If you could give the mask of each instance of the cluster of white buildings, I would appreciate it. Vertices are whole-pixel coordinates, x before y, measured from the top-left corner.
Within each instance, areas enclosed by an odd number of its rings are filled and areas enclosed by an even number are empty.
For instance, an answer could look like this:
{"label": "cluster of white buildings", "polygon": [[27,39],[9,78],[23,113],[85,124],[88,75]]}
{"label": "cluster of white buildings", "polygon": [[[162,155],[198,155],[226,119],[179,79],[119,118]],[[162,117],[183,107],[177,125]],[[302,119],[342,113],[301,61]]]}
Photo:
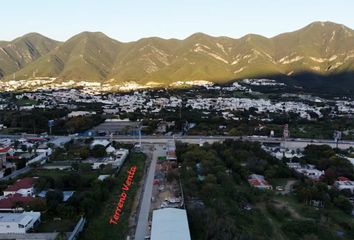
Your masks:
{"label": "cluster of white buildings", "polygon": [[274,102],[269,100],[263,99],[236,98],[225,98],[219,97],[217,98],[206,98],[188,99],[186,105],[188,108],[189,106],[194,109],[203,110],[207,111],[211,109],[223,111],[223,112],[248,110],[251,108],[257,108],[256,113],[267,113],[265,112],[274,113],[291,112],[298,113],[302,118],[311,119],[309,112],[313,112],[317,114],[317,116],[322,117],[322,113],[320,111],[323,107],[310,106],[310,105],[300,102],[289,101],[287,102]]}
{"label": "cluster of white buildings", "polygon": [[102,92],[123,91],[132,91],[142,89],[146,89],[154,87],[161,84],[155,83],[145,85],[139,84],[133,81],[128,82],[124,82],[120,84],[103,83],[99,82],[89,81],[80,81],[66,80],[68,81],[57,80],[56,78],[44,77],[36,77],[31,79],[21,80],[0,81],[0,91],[18,91],[22,90],[41,91],[66,89],[77,88],[82,88],[83,91],[89,93],[98,94]]}
{"label": "cluster of white buildings", "polygon": [[[334,115],[345,115],[354,113],[354,101],[346,101],[340,100],[334,101],[335,107],[329,107],[324,100],[324,105],[309,104],[304,102],[309,101],[317,102],[320,101],[317,97],[306,101],[287,100],[277,101],[265,99],[238,98],[236,97],[220,97],[206,98],[197,94],[193,97],[189,97],[187,101],[182,101],[183,96],[171,95],[167,97],[164,90],[160,90],[164,97],[159,96],[159,93],[151,94],[147,91],[121,94],[101,94],[97,95],[84,92],[74,89],[70,90],[62,90],[47,92],[36,92],[20,94],[16,96],[18,99],[25,98],[38,101],[37,105],[21,106],[21,110],[30,110],[34,108],[65,108],[75,110],[76,107],[75,103],[99,103],[103,104],[103,111],[108,114],[114,114],[140,111],[144,113],[149,113],[160,112],[162,109],[173,110],[182,106],[204,111],[206,115],[213,111],[217,111],[222,112],[225,118],[236,120],[232,112],[252,109],[256,109],[256,113],[278,113],[291,112],[299,114],[300,118],[311,119],[311,113],[316,114],[320,119],[322,116],[321,109],[331,108]],[[215,86],[208,86],[208,88],[219,88],[226,91],[248,90],[237,82],[231,86],[225,87]]]}
{"label": "cluster of white buildings", "polygon": [[[30,79],[22,80],[16,80],[4,81],[0,82],[0,90],[5,91],[10,91],[27,90],[38,91],[55,90],[77,88],[82,88],[84,92],[89,93],[96,93],[118,91],[124,92],[125,91],[134,91],[138,90],[155,88],[161,86],[161,84],[156,82],[150,82],[146,84],[140,84],[136,82],[132,81],[125,82],[118,84],[105,83],[89,81],[75,81],[71,80],[63,81],[48,77],[38,77]],[[217,87],[219,86],[214,86],[214,83],[204,80],[192,80],[188,81],[178,81],[174,82],[169,85],[171,87],[196,86],[210,88]],[[285,83],[280,83],[274,80],[268,79],[244,79],[242,82],[245,84],[256,86],[285,86]]]}
{"label": "cluster of white buildings", "polygon": [[268,79],[245,79],[241,81],[247,85],[260,86],[286,86],[286,84],[284,83],[278,82],[274,80]]}
{"label": "cluster of white buildings", "polygon": [[40,163],[44,163],[47,159],[52,153],[52,149],[48,145],[48,140],[44,138],[21,138],[16,140],[17,144],[16,147],[15,141],[7,138],[2,138],[0,141],[0,178],[3,177],[6,169],[11,169],[11,173],[16,170],[16,164],[11,160],[26,159],[26,166],[33,164]]}
{"label": "cluster of white buildings", "polygon": [[104,140],[99,140],[95,139],[90,145],[91,149],[96,145],[100,145],[104,147],[106,152],[109,156],[99,159],[95,159],[92,163],[92,169],[99,169],[104,166],[109,165],[111,165],[113,169],[120,168],[128,156],[129,155],[129,151],[130,150],[121,148],[119,149],[114,148],[111,144],[110,141],[103,139]]}
{"label": "cluster of white buildings", "polygon": [[313,180],[318,181],[323,176],[325,172],[322,170],[320,170],[316,169],[314,165],[308,164],[301,165],[300,163],[296,162],[289,162],[291,163],[287,163],[288,167],[294,170],[298,173],[307,177]]}
{"label": "cluster of white buildings", "polygon": [[[321,111],[327,108],[331,109],[331,114],[335,116],[354,114],[354,101],[350,100],[327,100],[307,95],[293,96],[290,93],[281,100],[272,100],[259,98],[255,99],[244,97],[229,97],[228,92],[238,91],[247,92],[252,92],[249,86],[282,86],[285,84],[268,79],[246,79],[239,82],[236,82],[229,86],[218,86],[203,80],[196,81],[176,82],[176,86],[184,85],[205,87],[205,89],[219,91],[225,93],[223,97],[204,97],[197,92],[192,97],[188,97],[187,101],[183,101],[183,96],[176,94],[171,94],[166,90],[162,89],[154,92],[137,87],[132,83],[124,83],[126,90],[140,90],[139,92],[123,93],[112,93],[113,91],[108,91],[104,94],[100,91],[89,91],[85,88],[95,87],[104,88],[104,85],[97,85],[97,83],[83,82],[76,83],[84,87],[85,90],[71,89],[73,82],[65,82],[66,89],[53,87],[51,91],[45,90],[49,88],[38,89],[34,92],[29,92],[16,95],[17,99],[27,98],[31,100],[36,100],[37,104],[22,106],[18,107],[24,111],[36,108],[65,108],[73,110],[77,108],[76,103],[98,103],[102,104],[103,112],[107,114],[114,114],[134,112],[139,111],[143,113],[157,113],[164,109],[174,111],[182,107],[189,107],[193,109],[200,110],[207,116],[212,111],[220,111],[225,119],[240,120],[234,116],[233,111],[239,111],[255,109],[257,113],[280,113],[291,112],[296,113],[302,118],[311,120],[314,114],[319,118],[323,117]],[[52,79],[39,80],[27,81],[24,86],[42,83],[44,87],[56,82]],[[3,104],[0,98],[0,109],[5,109],[14,106],[3,102]],[[194,89],[189,90],[184,91],[193,93]],[[21,81],[16,81],[15,88]],[[11,82],[4,82],[3,84],[8,84]]]}
{"label": "cluster of white buildings", "polygon": [[296,157],[296,158],[300,158],[304,156],[300,149],[292,150],[281,147],[271,147],[262,145],[262,149],[269,153],[271,155],[275,157],[280,160],[285,159],[283,158],[292,159]]}

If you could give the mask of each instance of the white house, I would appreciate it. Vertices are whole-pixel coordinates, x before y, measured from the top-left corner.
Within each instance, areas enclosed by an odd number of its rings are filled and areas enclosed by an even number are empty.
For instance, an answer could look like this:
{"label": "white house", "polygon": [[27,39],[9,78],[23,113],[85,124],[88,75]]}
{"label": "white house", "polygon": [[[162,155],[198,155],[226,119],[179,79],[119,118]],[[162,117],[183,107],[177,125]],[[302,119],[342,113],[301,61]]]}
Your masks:
{"label": "white house", "polygon": [[4,196],[11,195],[13,195],[17,193],[22,195],[23,196],[32,196],[34,192],[34,187],[35,179],[31,177],[25,177],[27,178],[20,179],[16,181],[13,185],[9,185],[3,192]]}
{"label": "white house", "polygon": [[40,217],[41,213],[39,212],[24,212],[20,213],[0,213],[0,233],[25,233],[32,229],[34,225],[40,221]]}

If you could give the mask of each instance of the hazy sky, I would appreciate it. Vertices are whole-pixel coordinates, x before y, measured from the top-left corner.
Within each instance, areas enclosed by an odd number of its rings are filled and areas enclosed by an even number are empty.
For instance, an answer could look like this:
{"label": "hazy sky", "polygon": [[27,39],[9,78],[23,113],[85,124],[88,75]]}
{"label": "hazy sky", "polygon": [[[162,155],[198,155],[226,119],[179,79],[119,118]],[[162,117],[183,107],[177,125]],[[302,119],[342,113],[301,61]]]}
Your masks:
{"label": "hazy sky", "polygon": [[248,33],[255,33],[270,37],[283,32],[296,30],[314,21],[331,21],[343,24],[354,29],[354,0],[348,0],[204,0],[1,0],[0,35],[0,40],[11,40],[29,32],[37,32],[57,40],[65,40],[74,35],[83,31],[100,31],[115,39],[122,41],[132,41],[144,37],[157,36],[165,38],[184,38],[196,32],[203,32],[215,36],[226,36],[238,38]]}

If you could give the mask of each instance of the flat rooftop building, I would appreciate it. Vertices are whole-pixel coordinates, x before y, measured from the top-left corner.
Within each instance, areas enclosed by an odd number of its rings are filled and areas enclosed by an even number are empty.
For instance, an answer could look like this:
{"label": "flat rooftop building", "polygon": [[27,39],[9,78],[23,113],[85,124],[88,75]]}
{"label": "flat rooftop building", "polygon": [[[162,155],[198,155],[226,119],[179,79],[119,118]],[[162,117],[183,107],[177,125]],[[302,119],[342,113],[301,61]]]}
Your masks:
{"label": "flat rooftop building", "polygon": [[106,121],[93,128],[92,131],[97,132],[103,132],[109,135],[110,134],[121,135],[132,134],[132,132],[136,132],[139,127],[141,126],[141,122],[133,122],[128,120],[108,119]]}
{"label": "flat rooftop building", "polygon": [[24,212],[22,213],[0,213],[0,233],[25,233],[29,230],[33,228],[34,225],[40,221],[40,212]]}
{"label": "flat rooftop building", "polygon": [[151,240],[191,240],[190,234],[186,210],[182,209],[172,208],[165,208],[163,209],[154,210],[153,213],[152,225]]}

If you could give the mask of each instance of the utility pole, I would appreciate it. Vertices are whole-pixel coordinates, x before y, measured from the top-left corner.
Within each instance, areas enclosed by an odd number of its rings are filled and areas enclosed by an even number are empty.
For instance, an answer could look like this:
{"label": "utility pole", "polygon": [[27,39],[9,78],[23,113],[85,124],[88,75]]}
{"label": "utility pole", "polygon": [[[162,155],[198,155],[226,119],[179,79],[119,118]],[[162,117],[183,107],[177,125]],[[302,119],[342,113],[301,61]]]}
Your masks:
{"label": "utility pole", "polygon": [[181,110],[182,106],[181,105],[179,111],[179,115],[180,121],[182,119],[182,115]]}
{"label": "utility pole", "polygon": [[50,130],[49,134],[52,135],[52,127],[54,124],[54,120],[49,120],[48,122],[49,130]]}
{"label": "utility pole", "polygon": [[334,136],[334,140],[336,144],[336,148],[338,148],[339,140],[340,140],[342,135],[341,131],[336,130],[335,132],[334,130],[333,138]]}
{"label": "utility pole", "polygon": [[284,125],[283,134],[283,141],[284,155],[285,155],[286,146],[287,140],[289,136],[289,128],[288,124],[286,124]]}
{"label": "utility pole", "polygon": [[142,143],[141,134],[141,126],[139,126],[139,143],[140,149],[142,147]]}

